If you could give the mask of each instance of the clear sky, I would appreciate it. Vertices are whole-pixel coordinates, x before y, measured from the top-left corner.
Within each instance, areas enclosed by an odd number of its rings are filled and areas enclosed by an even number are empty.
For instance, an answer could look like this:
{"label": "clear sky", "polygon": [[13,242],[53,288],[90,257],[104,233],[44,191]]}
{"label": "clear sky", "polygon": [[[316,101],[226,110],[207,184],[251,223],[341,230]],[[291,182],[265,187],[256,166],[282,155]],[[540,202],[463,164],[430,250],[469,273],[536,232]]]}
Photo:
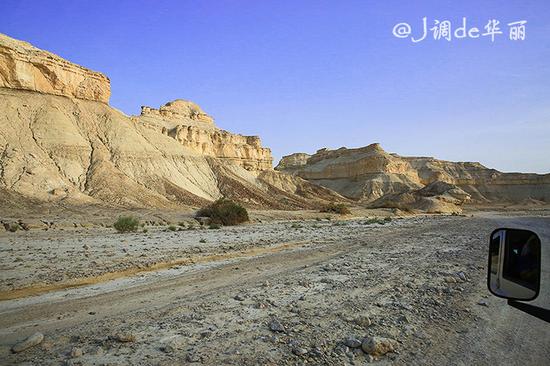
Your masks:
{"label": "clear sky", "polygon": [[[0,5],[0,32],[53,52],[69,60],[106,74],[111,79],[112,89],[111,105],[129,114],[138,114],[141,104],[156,107],[176,98],[192,100],[213,116],[220,127],[236,133],[260,135],[265,146],[271,147],[276,159],[293,152],[315,152],[318,148],[358,147],[379,141],[386,150],[404,155],[433,156],[447,160],[474,161],[505,171],[550,173],[550,0],[511,0],[503,1],[456,0],[410,1],[239,0],[153,1],[55,1],[1,0]],[[436,20],[451,20],[453,29],[467,17],[467,26],[482,29],[490,19],[499,19],[502,33],[492,42],[489,36],[471,39],[434,40],[431,32],[425,40],[417,43],[393,36],[392,29],[398,22],[409,22],[416,39],[422,35],[422,17],[427,17],[428,27]],[[510,41],[508,23],[526,19],[526,38],[522,41]]]}

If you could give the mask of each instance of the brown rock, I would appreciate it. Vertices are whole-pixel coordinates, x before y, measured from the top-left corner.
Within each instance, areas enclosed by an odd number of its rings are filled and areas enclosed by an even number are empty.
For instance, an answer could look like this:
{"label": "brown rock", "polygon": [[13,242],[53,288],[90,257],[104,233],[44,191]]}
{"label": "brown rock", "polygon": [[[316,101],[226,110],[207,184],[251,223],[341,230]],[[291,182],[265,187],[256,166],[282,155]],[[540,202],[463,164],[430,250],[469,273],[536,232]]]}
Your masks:
{"label": "brown rock", "polygon": [[363,351],[373,356],[381,356],[389,352],[393,352],[397,347],[397,341],[388,338],[378,337],[367,337],[362,343],[361,347]]}

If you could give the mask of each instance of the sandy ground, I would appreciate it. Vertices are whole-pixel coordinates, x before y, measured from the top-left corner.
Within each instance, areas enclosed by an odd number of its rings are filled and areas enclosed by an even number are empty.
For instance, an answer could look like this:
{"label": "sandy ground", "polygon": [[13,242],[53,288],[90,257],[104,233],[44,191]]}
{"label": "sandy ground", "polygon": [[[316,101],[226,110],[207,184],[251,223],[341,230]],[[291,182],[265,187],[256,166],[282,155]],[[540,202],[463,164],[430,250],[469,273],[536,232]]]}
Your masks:
{"label": "sandy ground", "polygon": [[[506,305],[504,300],[491,297],[485,287],[487,235],[498,226],[527,227],[538,232],[545,244],[550,240],[550,218],[530,213],[509,217],[484,212],[471,217],[433,216],[396,219],[383,225],[370,223],[364,218],[345,220],[272,221],[216,230],[192,230],[168,231],[163,227],[151,227],[147,233],[116,234],[109,228],[74,229],[4,233],[0,237],[1,293],[4,300],[0,302],[0,364],[169,365],[193,363],[202,364],[276,365],[313,364],[356,365],[372,362],[383,364],[521,364],[540,365],[550,360],[550,326]],[[375,358],[352,346],[350,338],[359,340],[373,335],[396,340],[397,350]],[[41,344],[17,354],[9,351],[14,344],[35,332],[42,332],[46,337]],[[549,307],[548,270],[545,266],[539,306]],[[548,264],[548,250],[542,249]]]}

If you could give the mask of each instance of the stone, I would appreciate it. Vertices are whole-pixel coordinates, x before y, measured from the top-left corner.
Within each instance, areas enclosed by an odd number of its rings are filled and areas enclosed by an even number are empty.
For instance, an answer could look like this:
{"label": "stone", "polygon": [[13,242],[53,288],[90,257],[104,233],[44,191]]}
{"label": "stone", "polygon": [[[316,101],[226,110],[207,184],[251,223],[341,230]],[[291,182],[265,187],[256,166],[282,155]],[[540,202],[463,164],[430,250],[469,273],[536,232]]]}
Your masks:
{"label": "stone", "polygon": [[39,344],[43,341],[44,337],[43,333],[37,332],[32,335],[24,340],[18,343],[12,347],[12,352],[17,353],[24,351]]}
{"label": "stone", "polygon": [[389,352],[395,351],[397,347],[397,343],[395,340],[387,338],[373,336],[375,337],[369,337],[364,339],[361,346],[362,350],[366,353],[373,356],[381,356]]}
{"label": "stone", "polygon": [[359,348],[362,344],[361,340],[360,340],[355,337],[351,336],[352,337],[349,337],[344,340],[344,344],[348,347],[353,348]]}
{"label": "stone", "polygon": [[67,61],[58,56],[46,51],[35,48],[31,44],[8,37],[0,33],[0,83],[0,87],[35,91],[40,93],[51,94],[108,103],[110,95],[110,80],[104,75]]}
{"label": "stone", "polygon": [[360,326],[365,328],[370,326],[372,323],[372,322],[369,316],[365,314],[357,316],[354,320],[354,323]]}
{"label": "stone", "polygon": [[298,356],[300,356],[304,355],[308,353],[308,350],[304,348],[298,347],[292,349],[292,353]]}
{"label": "stone", "polygon": [[110,337],[111,339],[122,343],[135,342],[136,340],[136,338],[134,334],[129,332],[121,332],[115,334]]}
{"label": "stone", "polygon": [[77,358],[82,356],[83,354],[83,352],[81,348],[77,347],[73,347],[70,352],[70,356],[73,358]]}
{"label": "stone", "polygon": [[282,323],[277,319],[272,319],[268,324],[271,331],[285,333],[286,331],[286,330]]}

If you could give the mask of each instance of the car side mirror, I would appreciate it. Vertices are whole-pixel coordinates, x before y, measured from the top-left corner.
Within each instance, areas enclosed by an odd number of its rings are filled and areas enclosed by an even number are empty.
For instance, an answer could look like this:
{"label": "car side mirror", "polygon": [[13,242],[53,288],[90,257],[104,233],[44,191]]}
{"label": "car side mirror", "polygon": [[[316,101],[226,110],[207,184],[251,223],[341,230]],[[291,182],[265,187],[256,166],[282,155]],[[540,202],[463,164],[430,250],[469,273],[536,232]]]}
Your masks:
{"label": "car side mirror", "polygon": [[490,235],[488,270],[487,282],[489,291],[496,296],[512,300],[530,301],[535,299],[538,295],[540,290],[541,264],[541,242],[538,236],[534,232],[526,230],[499,228]]}

